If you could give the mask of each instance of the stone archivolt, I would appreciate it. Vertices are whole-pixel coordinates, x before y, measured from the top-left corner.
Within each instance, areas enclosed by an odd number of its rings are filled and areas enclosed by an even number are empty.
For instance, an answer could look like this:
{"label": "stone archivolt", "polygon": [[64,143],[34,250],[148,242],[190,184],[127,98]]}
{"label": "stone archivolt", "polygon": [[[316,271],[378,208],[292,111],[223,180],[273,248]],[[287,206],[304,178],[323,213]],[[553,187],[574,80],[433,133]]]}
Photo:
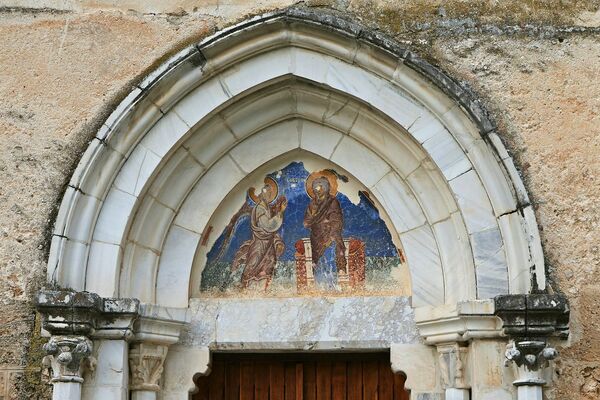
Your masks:
{"label": "stone archivolt", "polygon": [[[48,265],[48,283],[75,291],[41,292],[37,308],[44,316],[44,327],[50,334],[48,365],[54,369],[55,384],[66,383],[72,400],[80,398],[82,363],[92,357],[92,341],[118,343],[122,373],[130,362],[131,381],[119,374],[121,399],[126,397],[128,383],[134,392],[160,392],[164,399],[188,399],[193,374],[209,372],[210,351],[177,344],[181,327],[190,323],[187,311],[203,265],[196,263],[206,225],[228,193],[251,175],[272,167],[291,155],[306,154],[341,166],[371,191],[390,220],[404,248],[410,272],[414,318],[424,344],[406,343],[392,345],[392,368],[407,373],[415,398],[466,398],[480,371],[470,364],[482,359],[492,369],[502,325],[494,313],[503,319],[505,332],[516,339],[511,357],[523,365],[542,367],[555,353],[537,346],[536,341],[545,342],[549,331],[565,333],[568,312],[549,297],[525,298],[525,310],[513,310],[489,299],[501,294],[515,300],[532,289],[545,290],[544,262],[535,217],[520,178],[493,125],[473,95],[443,73],[385,37],[337,17],[293,8],[236,25],[180,52],[139,84],[102,126],[76,169],[59,210]],[[101,383],[111,371],[96,371],[96,385],[87,390],[95,395],[116,385]],[[301,338],[292,344],[272,342],[259,345],[299,350],[313,347]],[[247,348],[235,330],[224,335],[241,350]],[[346,350],[365,350],[364,342],[335,343]],[[548,316],[542,306],[559,311],[533,325],[530,316]],[[520,326],[517,314],[525,312],[527,324]],[[512,389],[491,387],[508,397]],[[259,338],[265,321],[255,321]],[[106,354],[96,345],[98,363]],[[519,400],[532,397],[519,388]]]}
{"label": "stone archivolt", "polygon": [[371,191],[389,217],[406,251],[414,306],[434,306],[510,293],[527,293],[531,284],[530,269],[537,271],[533,278],[540,289],[545,287],[543,259],[534,216],[518,176],[491,123],[472,96],[459,85],[405,49],[350,22],[295,9],[263,16],[232,28],[183,51],[142,82],[107,120],[84,156],[65,195],[57,221],[48,268],[48,280],[62,287],[91,291],[107,297],[137,297],[140,301],[186,308],[202,266],[195,264],[207,223],[227,193],[258,168],[291,152],[303,152],[326,159],[351,173]]}

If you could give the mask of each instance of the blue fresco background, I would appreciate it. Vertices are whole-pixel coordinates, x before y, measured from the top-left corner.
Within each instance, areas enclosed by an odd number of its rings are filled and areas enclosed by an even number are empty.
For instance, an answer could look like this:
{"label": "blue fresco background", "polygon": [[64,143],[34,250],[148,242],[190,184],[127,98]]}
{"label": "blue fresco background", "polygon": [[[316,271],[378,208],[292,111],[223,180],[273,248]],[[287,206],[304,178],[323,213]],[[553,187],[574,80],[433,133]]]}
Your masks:
{"label": "blue fresco background", "polygon": [[[304,213],[311,199],[305,191],[305,181],[309,174],[302,162],[293,162],[282,170],[269,174],[278,183],[280,196],[284,195],[288,201],[288,205],[284,213],[284,220],[279,233],[285,244],[285,250],[279,261],[294,261],[295,248],[294,246],[297,240],[310,236],[310,231],[303,226]],[[338,192],[337,197],[343,210],[344,220],[343,238],[356,238],[364,241],[366,249],[366,257],[397,257],[398,253],[392,241],[391,235],[384,222],[380,217],[379,212],[364,193],[359,193],[360,201],[358,205],[353,204],[344,194]],[[226,252],[220,261],[230,263],[236,252],[243,242],[251,238],[250,222],[249,215],[239,220]],[[215,259],[218,255],[225,236],[221,233],[219,237],[207,255],[207,265],[214,264]],[[247,198],[248,204],[253,204],[251,200]]]}

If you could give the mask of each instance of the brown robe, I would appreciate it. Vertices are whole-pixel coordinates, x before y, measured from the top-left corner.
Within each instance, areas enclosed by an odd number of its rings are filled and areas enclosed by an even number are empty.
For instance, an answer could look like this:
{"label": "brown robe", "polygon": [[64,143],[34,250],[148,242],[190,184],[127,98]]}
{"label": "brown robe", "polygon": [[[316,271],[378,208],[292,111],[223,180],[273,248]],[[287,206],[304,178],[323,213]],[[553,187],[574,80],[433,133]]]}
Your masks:
{"label": "brown robe", "polygon": [[346,266],[345,251],[345,246],[342,235],[343,225],[343,213],[339,201],[333,196],[326,194],[323,199],[313,198],[310,203],[306,211],[304,219],[304,226],[312,231],[310,237],[312,253],[312,261],[315,265],[323,255],[325,251],[331,244],[335,243],[336,265],[338,271],[345,270]]}
{"label": "brown robe", "polygon": [[251,216],[251,222],[252,238],[241,245],[235,255],[232,266],[233,270],[237,269],[241,264],[245,264],[244,270],[242,274],[242,286],[247,288],[251,281],[258,281],[266,279],[266,285],[268,285],[272,279],[278,258],[284,251],[284,243],[279,235],[276,233],[282,225],[283,218],[281,213],[273,213],[271,209],[260,203],[253,208]]}

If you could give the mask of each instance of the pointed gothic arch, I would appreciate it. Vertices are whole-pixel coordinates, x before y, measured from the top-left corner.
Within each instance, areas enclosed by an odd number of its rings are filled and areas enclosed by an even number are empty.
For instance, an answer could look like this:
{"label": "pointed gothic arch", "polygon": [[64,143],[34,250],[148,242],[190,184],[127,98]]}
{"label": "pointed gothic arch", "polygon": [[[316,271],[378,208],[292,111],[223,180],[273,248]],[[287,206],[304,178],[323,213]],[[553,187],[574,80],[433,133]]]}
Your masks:
{"label": "pointed gothic arch", "polygon": [[[48,281],[59,287],[95,293],[106,298],[135,298],[156,308],[187,309],[199,278],[195,259],[206,225],[223,200],[245,177],[289,154],[301,153],[325,159],[349,172],[374,195],[405,250],[410,274],[412,303],[424,342],[431,343],[499,335],[494,316],[482,322],[473,316],[490,315],[489,301],[497,295],[530,293],[531,287],[545,288],[545,272],[537,224],[521,179],[480,103],[450,77],[393,42],[347,21],[294,10],[262,16],[238,24],[183,50],[142,81],[106,120],[83,156],[66,190],[55,226],[48,266]],[[469,314],[475,326],[460,318]]]}
{"label": "pointed gothic arch", "polygon": [[[538,287],[544,288],[544,270],[535,220],[518,175],[494,131],[483,131],[489,122],[475,120],[486,115],[465,107],[465,92],[447,93],[452,81],[408,52],[385,48],[378,43],[310,21],[288,23],[275,19],[236,28],[233,35],[223,33],[183,52],[166,64],[168,68],[151,75],[138,86],[107,120],[82,159],[66,193],[57,220],[48,271],[49,280],[64,287],[95,292],[105,296],[127,296],[136,290],[127,282],[141,281],[130,273],[141,262],[154,262],[159,267],[150,273],[158,290],[170,287],[162,281],[167,274],[176,286],[188,281],[195,245],[188,251],[187,270],[171,271],[164,255],[180,250],[168,247],[178,226],[189,230],[197,242],[204,226],[181,226],[188,208],[185,201],[200,178],[219,168],[227,168],[223,156],[254,135],[267,135],[266,128],[275,121],[293,117],[317,122],[341,133],[348,148],[353,147],[382,171],[382,176],[368,177],[354,166],[341,165],[371,186],[390,170],[395,172],[397,194],[405,193],[406,209],[386,210],[405,226],[396,226],[399,232],[422,225],[427,227],[416,245],[431,252],[436,260],[409,262],[416,305],[435,305],[460,300],[491,298],[498,294],[528,292],[533,273]],[[418,274],[424,267],[436,293],[427,294]],[[211,147],[196,145],[204,154],[190,154],[189,146],[212,140]],[[158,229],[150,239],[143,225],[156,220]],[[186,166],[185,181],[167,178]],[[137,293],[146,301],[154,302],[158,295]],[[185,306],[185,297],[170,305]],[[261,159],[280,155],[275,153],[260,154]],[[168,192],[166,204],[153,199],[165,197]],[[330,118],[326,115],[331,109],[338,111]],[[280,143],[287,152],[291,143]],[[419,215],[406,215],[413,209]],[[459,270],[461,277],[452,281]]]}

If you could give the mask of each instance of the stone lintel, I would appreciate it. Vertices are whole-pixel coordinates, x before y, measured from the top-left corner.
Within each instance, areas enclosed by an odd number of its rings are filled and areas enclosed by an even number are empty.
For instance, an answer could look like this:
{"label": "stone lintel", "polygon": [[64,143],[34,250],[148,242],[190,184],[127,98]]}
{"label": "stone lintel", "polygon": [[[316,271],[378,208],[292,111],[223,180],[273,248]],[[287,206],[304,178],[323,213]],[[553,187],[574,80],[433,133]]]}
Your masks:
{"label": "stone lintel", "polygon": [[473,300],[435,307],[419,307],[415,309],[416,324],[422,337],[427,344],[434,345],[449,343],[465,342],[474,339],[497,338],[502,336],[501,327],[501,322],[494,314],[494,303],[490,300]]}
{"label": "stone lintel", "polygon": [[568,335],[569,307],[567,300],[564,296],[555,294],[517,294],[515,295],[500,295],[495,298],[495,314],[502,319],[504,333],[516,341],[540,340],[544,341],[551,336],[557,336],[565,339]]}

